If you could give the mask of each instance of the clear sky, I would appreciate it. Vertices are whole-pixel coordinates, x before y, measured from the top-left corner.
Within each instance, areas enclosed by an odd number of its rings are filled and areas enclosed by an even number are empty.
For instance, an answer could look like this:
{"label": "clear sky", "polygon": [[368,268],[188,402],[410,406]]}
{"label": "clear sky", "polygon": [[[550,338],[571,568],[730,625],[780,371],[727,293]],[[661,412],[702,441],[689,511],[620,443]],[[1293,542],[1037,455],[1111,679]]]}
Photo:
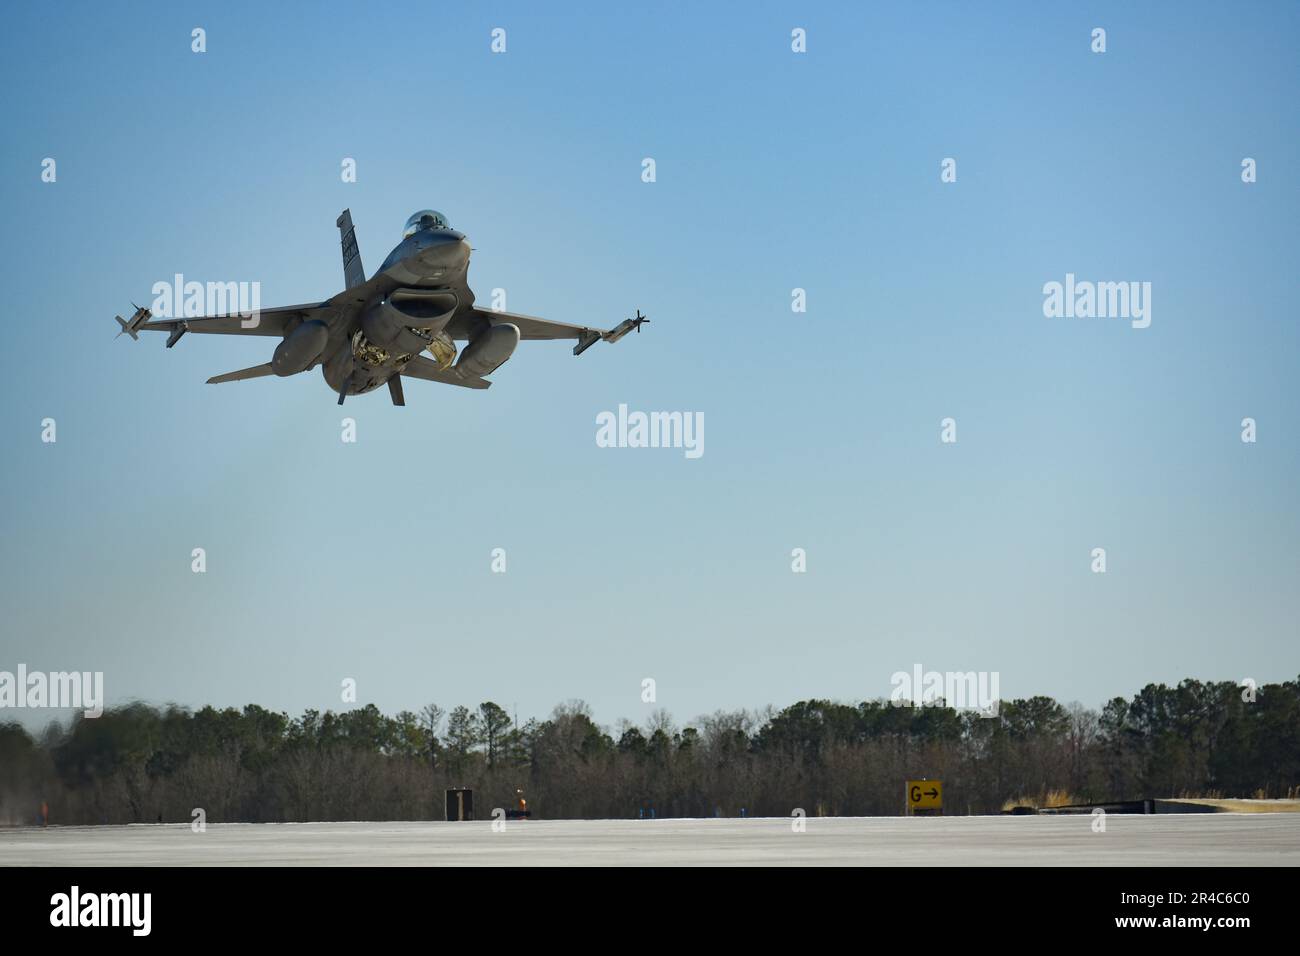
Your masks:
{"label": "clear sky", "polygon": [[[1300,670],[1300,388],[1297,384],[1298,67],[1296,3],[1130,4],[173,4],[11,4],[0,41],[5,339],[0,669],[103,670],[108,700],[339,709],[341,680],[385,711],[494,700],[526,717],[582,697],[606,725],[665,707],[681,721],[718,708],[888,696],[895,670],[997,670],[1004,698],[1042,693],[1095,706],[1156,680],[1293,679]],[[115,322],[162,280],[260,281],[263,306],[324,300],[342,288],[335,216],[350,206],[366,268],[382,262],[412,210],[438,208],[476,247],[469,280],[482,300],[500,286],[512,311],[609,328],[639,307],[653,320],[640,335],[572,357],[569,343],[524,343],[485,393],[408,381],[404,409],[380,391],[337,405],[319,372],[209,387],[207,376],[268,361],[275,339],[189,336],[168,352],[160,334],[114,340]],[[1151,323],[1044,317],[1042,285],[1070,273],[1082,280],[1151,282]],[[596,447],[596,415],[619,407],[704,413],[706,452]],[[357,443],[340,441],[342,416],[357,420]],[[957,420],[957,443],[940,443],[943,418]],[[491,549],[505,548],[508,572],[491,573]],[[791,312],[791,289],[806,288],[807,313]],[[1241,442],[1242,418],[1258,421],[1258,442]],[[807,573],[791,573],[793,548],[807,549]],[[790,51],[794,27],[807,29],[807,53]],[[1242,183],[1242,158],[1257,160],[1258,182]],[[1093,548],[1107,549],[1107,573],[1091,572]],[[206,29],[207,53],[191,52],[192,28]],[[1106,53],[1091,52],[1092,28],[1106,28]],[[506,30],[507,53],[490,52],[494,27]],[[57,420],[57,443],[40,441],[45,417]],[[207,573],[190,571],[195,547],[207,550]],[[56,159],[57,182],[41,182],[43,158]],[[641,181],[643,158],[655,159],[657,182]]]}

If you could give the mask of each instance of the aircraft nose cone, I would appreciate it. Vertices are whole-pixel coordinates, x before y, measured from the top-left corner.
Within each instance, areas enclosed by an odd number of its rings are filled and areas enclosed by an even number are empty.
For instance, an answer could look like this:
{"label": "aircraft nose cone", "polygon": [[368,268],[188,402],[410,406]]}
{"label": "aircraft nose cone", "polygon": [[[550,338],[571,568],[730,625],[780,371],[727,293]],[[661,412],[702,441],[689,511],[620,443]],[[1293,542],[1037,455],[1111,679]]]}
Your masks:
{"label": "aircraft nose cone", "polygon": [[418,252],[408,263],[405,271],[416,276],[416,281],[421,283],[440,282],[467,269],[470,247],[463,234],[451,231],[426,235],[421,241]]}
{"label": "aircraft nose cone", "polygon": [[468,256],[469,246],[464,236],[458,233],[448,232],[431,237],[428,244],[422,251],[421,256],[427,262],[450,266],[458,264]]}

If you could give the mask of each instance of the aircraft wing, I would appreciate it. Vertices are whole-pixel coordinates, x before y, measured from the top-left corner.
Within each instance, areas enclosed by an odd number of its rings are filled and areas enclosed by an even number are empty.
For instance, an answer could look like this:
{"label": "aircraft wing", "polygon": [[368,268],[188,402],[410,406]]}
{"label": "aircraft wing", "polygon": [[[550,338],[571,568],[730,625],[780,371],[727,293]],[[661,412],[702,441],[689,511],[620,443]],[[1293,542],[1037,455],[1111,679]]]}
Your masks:
{"label": "aircraft wing", "polygon": [[521,340],[541,340],[578,339],[574,354],[580,354],[597,341],[616,342],[632,330],[640,331],[640,325],[648,321],[638,310],[636,319],[626,319],[613,329],[607,330],[565,323],[514,313],[474,308],[467,315],[469,320],[448,329],[454,338],[466,339],[470,331],[478,325],[478,320],[485,320],[491,324],[504,323],[513,324],[519,328]]}
{"label": "aircraft wing", "polygon": [[316,319],[327,322],[335,310],[326,304],[313,303],[309,304],[258,310],[256,325],[249,326],[253,319],[236,314],[207,317],[169,319],[146,322],[139,329],[171,332],[184,331],[198,333],[275,336],[283,335],[288,321],[300,316],[303,320]]}
{"label": "aircraft wing", "polygon": [[403,378],[413,378],[476,389],[488,389],[492,383],[480,377],[472,376],[462,376],[452,370],[441,370],[434,361],[421,355],[416,355],[404,366],[400,373]]}
{"label": "aircraft wing", "polygon": [[600,334],[603,330],[596,329],[589,327],[558,322],[530,316],[501,311],[486,310],[474,308],[471,312],[475,318],[482,318],[494,323],[508,323],[516,325],[520,330],[522,340],[539,340],[578,339],[592,333]]}

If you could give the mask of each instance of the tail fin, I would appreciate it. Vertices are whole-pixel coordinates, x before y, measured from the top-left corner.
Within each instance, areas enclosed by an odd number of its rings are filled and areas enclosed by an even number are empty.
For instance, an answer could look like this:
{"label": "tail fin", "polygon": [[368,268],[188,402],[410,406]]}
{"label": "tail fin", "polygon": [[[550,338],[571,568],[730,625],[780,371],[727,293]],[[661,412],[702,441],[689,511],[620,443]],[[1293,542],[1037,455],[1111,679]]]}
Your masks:
{"label": "tail fin", "polygon": [[336,220],[336,226],[340,229],[342,254],[345,278],[345,288],[349,289],[361,284],[365,281],[364,269],[360,258],[353,225],[349,209],[345,209]]}
{"label": "tail fin", "polygon": [[133,340],[138,340],[137,332],[131,328],[125,320],[120,316],[115,316],[116,320],[122,328],[122,331],[115,337],[118,337],[125,332],[131,336]]}

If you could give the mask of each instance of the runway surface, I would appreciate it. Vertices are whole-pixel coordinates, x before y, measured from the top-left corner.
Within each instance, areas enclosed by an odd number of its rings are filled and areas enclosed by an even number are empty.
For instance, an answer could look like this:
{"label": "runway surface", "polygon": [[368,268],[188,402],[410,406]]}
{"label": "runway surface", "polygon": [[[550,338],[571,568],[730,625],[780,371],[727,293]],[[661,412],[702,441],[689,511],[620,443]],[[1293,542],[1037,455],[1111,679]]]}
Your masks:
{"label": "runway surface", "polygon": [[210,824],[202,834],[183,824],[0,830],[0,865],[34,866],[163,865],[877,865],[889,866],[1056,865],[1088,866],[1177,865],[1241,866],[1300,865],[1300,814],[1109,815],[1104,833],[1093,832],[1093,818],[1084,816],[807,819],[805,832],[794,832],[789,818],[634,821],[508,821],[503,832],[494,832],[491,822],[445,823]]}

